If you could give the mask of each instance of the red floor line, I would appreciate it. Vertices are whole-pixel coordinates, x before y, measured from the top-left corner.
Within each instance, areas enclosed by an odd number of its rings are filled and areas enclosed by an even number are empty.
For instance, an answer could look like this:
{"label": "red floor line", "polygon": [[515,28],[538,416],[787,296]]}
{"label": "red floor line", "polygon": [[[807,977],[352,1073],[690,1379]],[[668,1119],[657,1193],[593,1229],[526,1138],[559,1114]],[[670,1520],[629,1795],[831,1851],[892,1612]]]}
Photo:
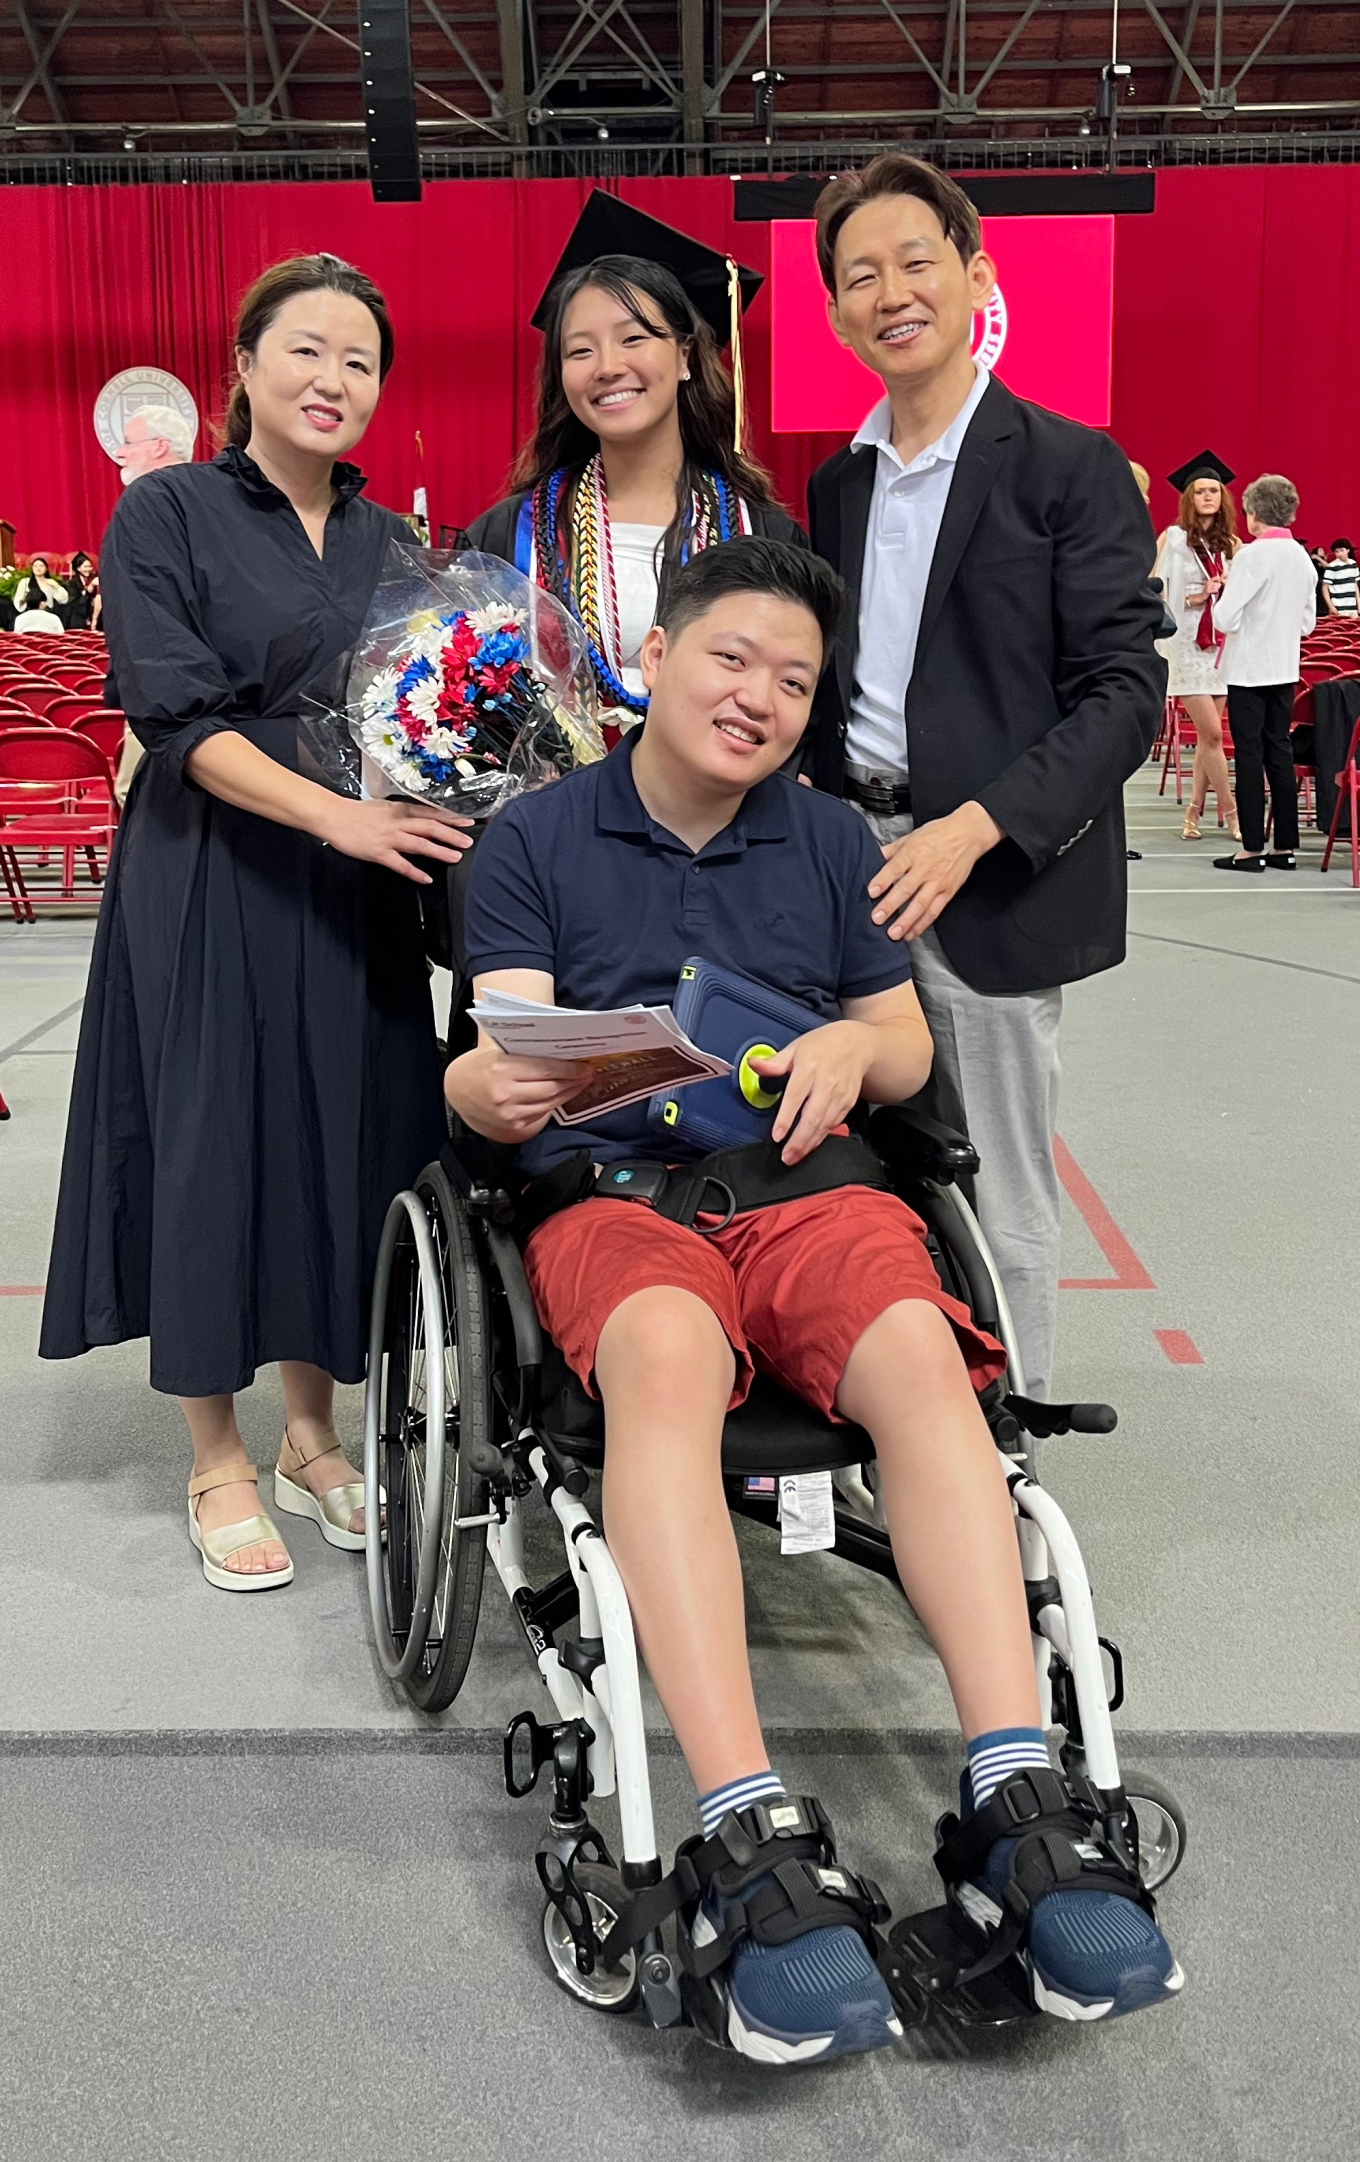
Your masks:
{"label": "red floor line", "polygon": [[1174,1329],[1154,1330],[1154,1335],[1170,1363],[1181,1365],[1202,1365],[1204,1361],[1192,1339],[1186,1332]]}
{"label": "red floor line", "polygon": [[1055,1136],[1053,1145],[1055,1166],[1061,1183],[1114,1272],[1109,1278],[1062,1279],[1060,1289],[1085,1289],[1154,1290],[1155,1284],[1089,1180],[1085,1177],[1062,1140]]}
{"label": "red floor line", "polygon": [[0,1286],[0,1297],[41,1296],[45,1290],[45,1285],[36,1286]]}

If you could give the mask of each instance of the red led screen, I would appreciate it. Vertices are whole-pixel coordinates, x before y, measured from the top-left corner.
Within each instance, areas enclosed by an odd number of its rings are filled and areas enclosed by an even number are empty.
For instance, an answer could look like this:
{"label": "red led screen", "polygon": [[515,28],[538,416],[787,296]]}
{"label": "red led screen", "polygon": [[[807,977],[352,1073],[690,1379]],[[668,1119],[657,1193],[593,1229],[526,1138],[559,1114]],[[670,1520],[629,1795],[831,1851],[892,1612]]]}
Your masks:
{"label": "red led screen", "polygon": [[[997,293],[986,314],[976,319],[975,348],[1014,393],[1088,425],[1106,427],[1110,420],[1114,239],[1112,216],[1052,218],[1026,217],[983,220],[983,244],[998,266]],[[854,431],[882,393],[880,381],[837,341],[827,321],[825,291],[817,268],[812,221],[778,221],[771,225],[772,321],[772,426],[776,432]]]}

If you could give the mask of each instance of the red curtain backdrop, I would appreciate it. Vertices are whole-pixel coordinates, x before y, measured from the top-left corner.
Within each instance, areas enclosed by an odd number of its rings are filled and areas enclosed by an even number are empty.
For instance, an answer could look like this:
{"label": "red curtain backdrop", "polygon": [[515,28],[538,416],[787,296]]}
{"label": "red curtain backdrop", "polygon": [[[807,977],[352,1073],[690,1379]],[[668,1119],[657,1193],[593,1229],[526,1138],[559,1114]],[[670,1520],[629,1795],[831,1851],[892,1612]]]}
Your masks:
{"label": "red curtain backdrop", "polygon": [[[138,363],[167,367],[190,387],[206,420],[198,454],[212,453],[206,424],[224,405],[234,303],[257,269],[291,251],[328,249],[359,262],[385,287],[397,326],[398,362],[361,454],[374,498],[406,511],[418,478],[415,431],[422,431],[432,522],[465,522],[498,496],[529,415],[537,339],[527,319],[590,185],[586,182],[435,182],[419,206],[375,206],[363,184],[8,189],[0,342],[0,515],[14,523],[19,554],[94,546],[118,494],[118,475],[93,436],[93,403],[107,378]],[[1156,475],[1152,511],[1160,527],[1174,508],[1161,474],[1207,443],[1235,465],[1242,482],[1265,469],[1289,473],[1303,496],[1298,530],[1313,540],[1360,528],[1360,431],[1354,424],[1354,355],[1360,351],[1360,167],[1179,170],[1160,174],[1156,215],[1119,220],[1116,245],[1113,436]],[[620,182],[627,200],[764,270],[769,228],[735,223],[726,179]],[[809,471],[844,438],[769,433],[769,300],[763,292],[748,315],[746,353],[752,435],[789,505],[800,512]]]}

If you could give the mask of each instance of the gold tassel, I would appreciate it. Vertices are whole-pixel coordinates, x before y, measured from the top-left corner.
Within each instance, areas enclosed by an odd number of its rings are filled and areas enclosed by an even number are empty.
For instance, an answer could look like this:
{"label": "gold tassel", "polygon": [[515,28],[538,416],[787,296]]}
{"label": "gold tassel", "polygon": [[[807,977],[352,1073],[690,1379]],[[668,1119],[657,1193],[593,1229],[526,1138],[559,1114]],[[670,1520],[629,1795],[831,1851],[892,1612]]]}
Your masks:
{"label": "gold tassel", "polygon": [[728,278],[730,321],[731,369],[734,392],[735,416],[734,449],[739,454],[743,451],[745,432],[745,403],[744,374],[741,335],[741,290],[738,266],[732,256],[727,256],[726,263]]}

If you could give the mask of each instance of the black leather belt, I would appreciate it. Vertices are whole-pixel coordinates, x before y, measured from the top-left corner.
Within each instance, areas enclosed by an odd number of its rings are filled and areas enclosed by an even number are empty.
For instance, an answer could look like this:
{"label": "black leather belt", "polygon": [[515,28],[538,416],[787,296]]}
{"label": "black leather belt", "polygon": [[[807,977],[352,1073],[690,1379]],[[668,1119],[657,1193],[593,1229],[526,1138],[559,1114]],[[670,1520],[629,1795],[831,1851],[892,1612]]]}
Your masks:
{"label": "black leather belt", "polygon": [[862,781],[847,772],[844,779],[845,795],[863,807],[883,816],[899,816],[911,814],[913,807],[910,784],[894,784],[882,777],[876,776],[868,781]]}

